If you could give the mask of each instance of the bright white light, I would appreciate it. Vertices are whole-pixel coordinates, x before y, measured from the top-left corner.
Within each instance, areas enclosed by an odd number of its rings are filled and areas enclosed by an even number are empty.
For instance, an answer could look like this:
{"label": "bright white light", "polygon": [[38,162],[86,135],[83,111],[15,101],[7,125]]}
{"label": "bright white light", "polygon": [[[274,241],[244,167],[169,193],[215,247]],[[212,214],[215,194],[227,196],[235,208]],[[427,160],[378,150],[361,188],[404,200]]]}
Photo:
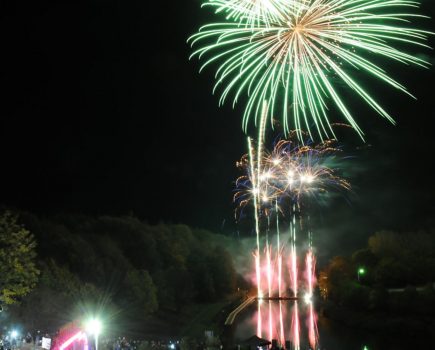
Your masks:
{"label": "bright white light", "polygon": [[86,325],[86,329],[88,333],[92,335],[97,336],[101,333],[102,326],[101,322],[97,319],[90,319]]}
{"label": "bright white light", "polygon": [[300,176],[300,179],[301,183],[307,183],[309,184],[313,182],[314,180],[314,176],[313,176],[309,174],[304,174]]}
{"label": "bright white light", "polygon": [[307,292],[304,296],[304,300],[306,304],[311,304],[312,300],[312,295],[308,293]]}
{"label": "bright white light", "polygon": [[170,348],[173,349],[175,349],[175,344],[170,344]]}
{"label": "bright white light", "polygon": [[11,333],[11,337],[14,339],[17,338],[18,334],[19,333],[15,330],[14,329]]}
{"label": "bright white light", "polygon": [[276,166],[280,164],[281,162],[281,160],[279,159],[274,159],[273,162],[274,165]]}
{"label": "bright white light", "polygon": [[289,170],[287,175],[288,175],[289,178],[292,178],[294,175],[294,171],[293,170]]}
{"label": "bright white light", "polygon": [[271,178],[272,176],[270,172],[268,172],[270,171],[266,172],[259,176],[260,183],[261,182]]}
{"label": "bright white light", "polygon": [[253,188],[252,191],[254,195],[258,195],[259,191],[258,188]]}
{"label": "bright white light", "polygon": [[269,199],[266,195],[264,197],[263,195],[262,201],[266,203],[270,200]]}

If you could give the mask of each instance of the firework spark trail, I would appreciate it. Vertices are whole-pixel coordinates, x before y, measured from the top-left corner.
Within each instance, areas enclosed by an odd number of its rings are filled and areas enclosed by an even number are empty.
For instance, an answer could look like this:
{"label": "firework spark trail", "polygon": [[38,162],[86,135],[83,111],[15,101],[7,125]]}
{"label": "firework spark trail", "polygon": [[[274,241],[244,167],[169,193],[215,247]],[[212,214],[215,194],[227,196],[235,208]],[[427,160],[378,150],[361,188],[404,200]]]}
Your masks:
{"label": "firework spark trail", "polygon": [[295,300],[294,304],[292,316],[291,333],[291,339],[294,345],[294,349],[296,350],[300,350],[300,322],[299,317],[298,304]]}
{"label": "firework spark trail", "polygon": [[291,248],[290,265],[290,270],[291,274],[290,278],[292,283],[293,296],[296,298],[298,295],[298,280],[297,259],[297,253],[296,248],[294,244],[293,243]]}
{"label": "firework spark trail", "polygon": [[[256,195],[257,206],[256,211],[259,209],[260,205],[261,199],[259,199],[261,195],[260,191],[261,181],[261,173],[262,169],[261,165],[262,157],[263,157],[262,150],[265,133],[265,124],[267,119],[266,117],[266,113],[263,113],[260,125],[259,132],[259,140],[257,146],[257,176],[256,181],[253,182],[255,195]],[[260,237],[259,239],[260,234],[258,213],[256,213],[256,219],[258,227],[257,234],[257,247],[259,253],[260,251]],[[260,287],[261,283],[261,274],[259,275],[260,279],[258,282],[259,287],[258,290],[258,296],[262,296],[262,292]],[[263,100],[263,108],[266,112],[267,102]],[[260,257],[260,252],[258,259],[261,267]],[[251,166],[254,171],[253,167],[253,163],[251,160]],[[270,292],[270,282],[269,284],[269,294]]]}
{"label": "firework spark trail", "polygon": [[257,249],[254,253],[255,265],[256,274],[257,292],[257,296],[261,298],[263,296],[261,288],[261,270],[260,257],[260,253]]}
{"label": "firework spark trail", "polygon": [[310,299],[313,295],[313,293],[315,281],[315,261],[313,252],[311,247],[310,247],[308,253],[307,251],[306,260],[306,274],[308,290],[308,295],[309,293]]}
{"label": "firework spark trail", "polygon": [[308,322],[308,334],[309,342],[312,348],[315,349],[318,343],[318,332],[316,316],[314,311],[314,307],[313,303],[310,303],[308,313],[309,311]]}
{"label": "firework spark trail", "polygon": [[266,269],[267,273],[268,289],[268,297],[270,298],[273,296],[272,291],[272,282],[273,274],[271,256],[271,251],[272,247],[269,245],[267,245],[266,248]]}
{"label": "firework spark trail", "polygon": [[[266,242],[266,247],[267,269],[268,291],[268,295],[270,299],[274,296],[272,291],[273,285],[272,287],[274,273],[272,263],[272,250],[273,248],[269,241],[270,228],[271,224],[271,212],[269,212],[267,218]],[[269,326],[269,340],[274,338],[273,330],[274,326],[274,321],[272,309],[272,302],[273,301],[269,300],[269,316],[268,320]]]}
{"label": "firework spark trail", "polygon": [[[288,134],[291,129],[300,130],[315,130],[320,139],[335,137],[328,115],[329,101],[333,103],[347,121],[362,138],[363,133],[335,86],[343,83],[352,92],[363,100],[378,114],[393,123],[393,119],[351,74],[361,72],[411,96],[404,86],[391,77],[378,63],[373,63],[376,57],[427,68],[431,64],[418,57],[417,52],[406,53],[401,46],[405,44],[418,48],[428,48],[427,37],[433,33],[408,26],[412,19],[426,17],[406,11],[420,7],[418,1],[400,0],[311,0],[307,1],[295,0],[296,9],[285,9],[277,16],[258,15],[258,11],[246,11],[244,16],[229,16],[226,22],[205,25],[188,40],[193,46],[200,45],[192,54],[200,59],[207,57],[200,70],[214,63],[220,63],[216,73],[215,90],[224,85],[219,104],[225,103],[229,94],[233,95],[233,107],[243,95],[247,96],[242,124],[245,132],[252,118],[258,124],[259,117],[266,112],[269,119],[281,116],[283,131]],[[268,101],[264,112],[264,101]],[[303,139],[301,131],[298,136]]]}
{"label": "firework spark trail", "polygon": [[278,297],[281,298],[282,296],[282,284],[283,286],[282,279],[282,250],[278,250],[278,258],[277,256],[278,262]]}
{"label": "firework spark trail", "polygon": [[[308,288],[308,293],[310,301],[311,300],[316,282],[315,266],[316,262],[313,249],[313,241],[311,228],[309,228],[308,233],[308,253],[307,251],[305,262],[306,266],[306,270],[305,275]],[[310,222],[310,216],[308,216],[308,222]]]}
{"label": "firework spark trail", "polygon": [[277,240],[277,250],[278,270],[278,297],[281,298],[282,286],[282,252],[280,238],[279,217],[279,213],[278,200],[276,200],[275,203],[276,222]]}
{"label": "firework spark trail", "polygon": [[272,301],[269,301],[269,320],[268,318],[269,324],[269,339],[274,339],[273,332],[273,318],[272,305]]}
{"label": "firework spark trail", "polygon": [[261,273],[260,268],[261,264],[260,257],[260,234],[258,206],[258,190],[256,178],[256,174],[254,166],[254,159],[252,143],[251,139],[248,136],[249,161],[250,167],[250,171],[252,187],[252,192],[254,204],[255,218],[256,240],[256,246],[257,244],[255,263],[256,261],[257,296],[262,297],[261,282]]}
{"label": "firework spark trail", "polygon": [[291,278],[294,296],[295,297],[299,296],[298,295],[298,276],[297,261],[296,238],[296,216],[295,209],[296,211],[295,204],[292,209],[292,216],[290,228],[291,235],[292,239],[291,254]]}
{"label": "firework spark trail", "polygon": [[268,102],[264,100],[263,101],[263,111],[261,115],[260,126],[258,135],[257,154],[257,169],[258,173],[257,177],[258,183],[259,184],[261,177],[263,168],[262,167],[263,149],[264,143],[265,133],[267,118],[267,114]]}
{"label": "firework spark trail", "polygon": [[261,305],[261,301],[259,300],[257,304],[258,305],[257,314],[257,336],[260,338],[262,338],[262,314]]}
{"label": "firework spark trail", "polygon": [[312,301],[313,293],[316,281],[315,268],[315,258],[312,246],[312,232],[313,231],[309,230],[308,235],[309,245],[309,249],[307,253],[306,260],[306,274],[308,289],[309,301],[308,330],[308,334],[309,342],[312,348],[315,349],[318,342],[318,338],[317,321],[314,311],[314,306]]}
{"label": "firework spark trail", "polygon": [[285,343],[285,335],[284,330],[283,313],[282,302],[280,299],[279,304],[279,323],[280,321],[279,328],[279,332],[281,345],[284,345]]}

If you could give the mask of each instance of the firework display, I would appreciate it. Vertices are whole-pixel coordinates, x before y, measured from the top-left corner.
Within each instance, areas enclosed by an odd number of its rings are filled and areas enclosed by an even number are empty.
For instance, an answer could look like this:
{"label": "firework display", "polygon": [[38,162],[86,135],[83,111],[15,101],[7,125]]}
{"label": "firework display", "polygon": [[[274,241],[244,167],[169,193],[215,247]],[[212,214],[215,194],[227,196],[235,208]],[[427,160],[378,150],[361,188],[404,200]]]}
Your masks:
{"label": "firework display", "polygon": [[[254,259],[253,280],[257,288],[256,297],[258,301],[256,317],[257,335],[278,340],[282,346],[287,342],[285,334],[289,333],[294,349],[301,349],[301,303],[307,306],[306,318],[308,345],[314,349],[318,346],[317,316],[313,304],[316,282],[316,260],[309,210],[312,205],[327,198],[329,193],[346,192],[352,189],[350,183],[340,175],[340,149],[336,146],[335,119],[331,115],[336,114],[363,139],[364,134],[345,101],[348,96],[357,96],[380,116],[394,124],[394,119],[366,88],[365,79],[376,80],[413,97],[407,89],[387,72],[382,60],[427,68],[430,64],[415,52],[406,50],[428,48],[427,37],[433,33],[412,27],[411,20],[426,17],[418,14],[419,2],[411,0],[206,0],[202,6],[212,9],[222,21],[205,25],[187,40],[194,49],[191,57],[203,61],[200,71],[209,66],[216,67],[214,92],[220,91],[220,106],[231,98],[233,107],[241,100],[244,105],[242,127],[246,134],[250,134],[252,123],[258,129],[257,139],[248,137],[248,152],[236,165],[245,173],[236,180],[235,202],[237,219],[245,217],[244,212],[252,212],[255,220],[256,246],[253,253]],[[266,135],[269,128],[275,129],[278,125],[285,138],[274,142],[272,149],[267,148]],[[293,304],[291,313],[283,303],[290,300]],[[285,325],[285,320],[291,320],[291,326]]]}
{"label": "firework display", "polygon": [[[255,270],[254,282],[257,287],[257,296],[260,301],[267,302],[266,306],[259,303],[257,313],[257,336],[267,335],[269,339],[278,339],[282,345],[285,337],[284,319],[289,316],[281,303],[286,300],[296,300],[292,313],[291,338],[296,348],[299,346],[300,327],[297,300],[301,300],[308,306],[307,326],[309,343],[314,348],[318,341],[315,311],[312,302],[316,283],[315,258],[312,233],[307,212],[308,204],[321,201],[321,197],[327,196],[331,192],[346,192],[352,189],[350,183],[340,176],[341,150],[336,145],[336,140],[327,140],[316,145],[310,141],[300,142],[294,132],[288,139],[276,141],[271,151],[265,147],[264,137],[259,137],[261,144],[248,138],[248,154],[243,156],[236,165],[245,173],[236,180],[236,192],[233,199],[237,205],[236,214],[238,218],[248,207],[254,210],[256,236],[256,248],[254,252]],[[302,219],[309,221],[302,230]],[[301,251],[304,259],[300,259]]]}
{"label": "firework display", "polygon": [[336,174],[336,170],[332,167],[337,158],[337,154],[341,152],[339,148],[335,147],[336,140],[328,140],[313,146],[307,144],[303,145],[291,139],[278,141],[271,152],[263,152],[260,156],[260,170],[258,175],[258,166],[254,163],[250,163],[248,155],[243,156],[237,165],[245,170],[246,174],[237,179],[236,186],[239,190],[235,193],[234,200],[242,208],[257,196],[264,210],[268,211],[274,208],[274,203],[284,203],[287,199],[300,204],[303,199],[308,197],[315,198],[332,190],[350,190],[350,183]]}
{"label": "firework display", "polygon": [[[252,140],[248,139],[249,154],[243,156],[236,165],[246,173],[236,180],[236,192],[234,196],[234,202],[238,204],[236,212],[238,216],[250,203],[254,209],[257,240],[257,250],[255,254],[256,276],[259,296],[264,296],[266,290],[269,297],[276,295],[280,298],[284,285],[282,279],[282,256],[284,248],[280,232],[281,221],[287,221],[291,241],[290,266],[293,294],[297,297],[297,284],[298,276],[296,258],[296,241],[297,221],[301,214],[301,208],[306,201],[311,201],[329,193],[329,191],[349,191],[351,187],[349,182],[338,175],[338,169],[333,165],[339,161],[340,148],[334,146],[335,141],[329,140],[316,145],[302,144],[295,139],[277,141],[271,153],[258,145],[256,154]],[[276,262],[272,262],[274,256],[270,239],[270,235],[272,224],[277,235],[275,248],[278,256]],[[312,295],[312,287],[313,273],[308,273],[310,289],[308,294]],[[264,254],[261,248],[261,236],[266,238]],[[313,268],[313,255],[307,262],[310,272]],[[272,278],[274,265],[278,277],[275,283]],[[308,233],[309,245],[312,244],[311,233]],[[263,278],[267,283],[267,288],[262,286]],[[266,235],[261,235],[262,228]]]}
{"label": "firework display", "polygon": [[216,74],[215,90],[222,88],[220,104],[224,103],[229,95],[233,94],[233,106],[244,95],[247,99],[242,126],[246,130],[252,118],[258,126],[265,102],[269,120],[280,119],[285,133],[295,130],[306,130],[310,133],[314,129],[320,138],[334,137],[334,131],[329,120],[328,110],[331,102],[362,138],[363,133],[344,101],[339,85],[347,86],[348,90],[359,96],[382,117],[394,122],[392,117],[359,82],[361,73],[380,80],[412,96],[403,85],[390,76],[375,60],[376,56],[404,63],[426,67],[430,64],[411,52],[403,52],[403,44],[427,47],[426,40],[429,32],[411,27],[408,22],[417,17],[424,17],[413,12],[419,2],[406,0],[240,0],[216,1],[207,2],[217,7],[217,12],[227,13],[226,22],[205,25],[188,40],[196,49],[191,56],[206,60],[200,70],[214,63],[219,64]]}

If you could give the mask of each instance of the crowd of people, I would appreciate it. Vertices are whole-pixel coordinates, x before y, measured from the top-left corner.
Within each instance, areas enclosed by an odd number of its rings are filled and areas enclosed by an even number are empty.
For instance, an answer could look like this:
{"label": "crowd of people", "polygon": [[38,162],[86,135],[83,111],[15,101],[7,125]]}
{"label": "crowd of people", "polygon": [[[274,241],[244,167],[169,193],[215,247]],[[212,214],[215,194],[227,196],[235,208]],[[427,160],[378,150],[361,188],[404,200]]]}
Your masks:
{"label": "crowd of people", "polygon": [[[34,337],[30,332],[24,335],[19,334],[17,331],[13,330],[0,335],[0,350],[9,350],[20,349],[26,347],[25,345],[29,345],[27,347],[34,342]],[[38,340],[35,341],[38,342]]]}
{"label": "crowd of people", "polygon": [[[98,350],[182,350],[186,349],[199,350],[211,349],[204,340],[187,339],[179,340],[145,340],[129,339],[125,337],[111,338],[103,338],[99,341]],[[42,338],[55,339],[56,335],[42,334],[39,330],[33,334],[29,332],[24,335],[13,332],[8,332],[0,337],[0,350],[24,350],[22,349],[42,350]],[[90,349],[95,350],[95,344],[90,344]],[[213,347],[218,350],[222,348],[220,345]],[[53,345],[56,344],[54,340]],[[51,350],[53,350],[54,345]]]}
{"label": "crowd of people", "polygon": [[[104,349],[100,347],[100,350],[182,350],[186,349],[193,350],[203,350],[210,349],[206,341],[202,340],[189,339],[175,340],[130,340],[124,337],[120,337],[116,339],[108,339],[104,341],[102,345]],[[221,344],[214,347],[217,350],[222,349]]]}

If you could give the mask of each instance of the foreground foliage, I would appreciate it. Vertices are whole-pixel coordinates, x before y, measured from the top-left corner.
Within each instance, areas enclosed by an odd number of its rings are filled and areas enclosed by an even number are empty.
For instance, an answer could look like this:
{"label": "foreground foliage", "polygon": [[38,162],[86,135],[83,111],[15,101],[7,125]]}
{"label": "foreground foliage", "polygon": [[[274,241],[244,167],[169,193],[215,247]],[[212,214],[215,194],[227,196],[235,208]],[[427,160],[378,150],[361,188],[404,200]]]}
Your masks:
{"label": "foreground foliage", "polygon": [[36,244],[33,235],[27,230],[17,223],[17,217],[8,211],[0,215],[0,303],[9,304],[16,303],[19,299],[28,294],[37,282],[39,271],[35,265],[36,251],[35,252]]}

